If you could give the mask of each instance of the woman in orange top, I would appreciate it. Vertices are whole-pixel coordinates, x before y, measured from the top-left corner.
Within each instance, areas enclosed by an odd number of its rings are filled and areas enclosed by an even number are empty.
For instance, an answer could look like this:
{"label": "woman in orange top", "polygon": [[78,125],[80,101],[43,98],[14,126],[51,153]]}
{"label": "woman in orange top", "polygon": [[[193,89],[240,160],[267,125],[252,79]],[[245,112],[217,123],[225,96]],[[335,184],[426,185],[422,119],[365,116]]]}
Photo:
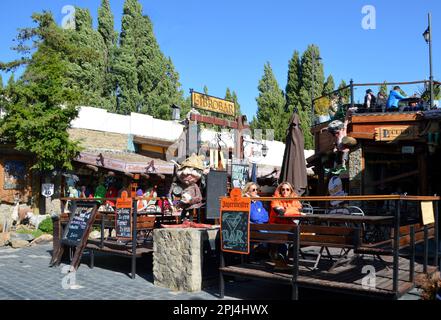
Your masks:
{"label": "woman in orange top", "polygon": [[[297,200],[288,200],[276,199],[271,202],[270,223],[285,224],[289,224],[293,223],[292,220],[284,218],[279,218],[280,216],[289,217],[293,217],[297,216],[302,215],[301,210],[302,207],[300,202]],[[282,182],[277,188],[274,194],[273,198],[283,198],[296,197],[298,196],[289,182]]]}

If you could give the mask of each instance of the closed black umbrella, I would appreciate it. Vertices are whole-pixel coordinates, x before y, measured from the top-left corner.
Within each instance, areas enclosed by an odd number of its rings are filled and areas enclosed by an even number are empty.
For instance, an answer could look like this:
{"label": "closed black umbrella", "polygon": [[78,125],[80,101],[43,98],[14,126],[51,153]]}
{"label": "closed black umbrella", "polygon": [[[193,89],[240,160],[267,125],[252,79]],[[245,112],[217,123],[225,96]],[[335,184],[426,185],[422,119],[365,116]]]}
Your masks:
{"label": "closed black umbrella", "polygon": [[285,149],[279,182],[280,183],[284,181],[290,182],[298,195],[302,195],[307,190],[307,178],[306,163],[304,153],[304,136],[299,124],[299,117],[296,111],[293,114],[290,120],[285,143]]}

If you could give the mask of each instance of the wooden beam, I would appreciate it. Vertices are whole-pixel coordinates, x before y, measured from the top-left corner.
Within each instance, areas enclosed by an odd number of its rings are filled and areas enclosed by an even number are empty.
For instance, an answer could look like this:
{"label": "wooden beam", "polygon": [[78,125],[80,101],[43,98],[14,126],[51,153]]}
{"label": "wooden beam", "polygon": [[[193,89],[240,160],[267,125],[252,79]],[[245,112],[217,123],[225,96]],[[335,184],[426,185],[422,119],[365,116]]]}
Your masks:
{"label": "wooden beam", "polygon": [[382,114],[365,115],[367,114],[358,115],[356,114],[352,115],[351,123],[377,123],[378,125],[382,122],[396,122],[411,121],[415,121],[422,120],[422,116],[416,113],[380,113]]}
{"label": "wooden beam", "polygon": [[[233,120],[229,120],[217,118],[218,117],[199,115],[195,114],[191,114],[190,116],[190,120],[208,124],[217,125],[234,129],[238,129],[239,127],[237,121]],[[243,125],[242,129],[249,129],[249,125]]]}

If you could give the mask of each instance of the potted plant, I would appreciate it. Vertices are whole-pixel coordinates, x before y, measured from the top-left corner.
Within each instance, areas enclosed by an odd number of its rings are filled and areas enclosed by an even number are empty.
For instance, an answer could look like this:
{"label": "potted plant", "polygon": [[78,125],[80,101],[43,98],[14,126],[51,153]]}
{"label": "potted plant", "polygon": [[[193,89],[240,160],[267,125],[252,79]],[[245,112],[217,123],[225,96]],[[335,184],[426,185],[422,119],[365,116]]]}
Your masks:
{"label": "potted plant", "polygon": [[315,101],[314,106],[314,110],[317,117],[318,123],[322,123],[330,120],[329,109],[331,105],[331,100],[327,97],[323,97]]}

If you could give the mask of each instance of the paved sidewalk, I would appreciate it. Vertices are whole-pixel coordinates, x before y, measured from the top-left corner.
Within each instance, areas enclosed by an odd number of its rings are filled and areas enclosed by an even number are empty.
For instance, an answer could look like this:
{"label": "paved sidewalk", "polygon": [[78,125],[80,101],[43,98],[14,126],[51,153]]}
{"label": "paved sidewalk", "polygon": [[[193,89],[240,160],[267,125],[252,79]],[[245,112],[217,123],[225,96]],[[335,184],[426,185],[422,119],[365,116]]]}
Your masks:
{"label": "paved sidewalk", "polygon": [[[0,300],[218,300],[218,290],[217,277],[205,286],[203,291],[193,293],[183,292],[176,292],[169,289],[153,286],[152,263],[151,255],[137,260],[137,275],[135,279],[130,279],[130,259],[107,254],[95,253],[95,268],[90,269],[88,265],[89,259],[87,251],[83,256],[82,263],[76,273],[76,286],[70,289],[63,289],[63,278],[66,285],[66,274],[62,274],[63,268],[66,264],[51,268],[48,266],[51,258],[52,245],[40,245],[20,249],[0,248]],[[227,281],[225,291],[225,300],[290,300],[290,286],[247,280]],[[339,299],[360,299],[355,297],[332,294],[308,290],[300,290],[300,300]],[[419,298],[418,293],[414,292],[403,297],[402,300],[415,300]]]}
{"label": "paved sidewalk", "polygon": [[[63,264],[58,267],[49,268],[49,264],[51,256],[52,245],[42,245],[20,249],[0,248],[0,300],[10,299],[31,300],[88,299],[99,300],[103,299],[142,300],[167,300],[208,299],[217,299],[214,295],[203,291],[195,293],[177,292],[154,286],[151,270],[151,262],[144,258],[137,260],[138,273],[135,279],[131,279],[128,274],[130,270],[130,259],[114,256],[101,256],[96,253],[95,268],[91,269],[83,262],[88,262],[87,252],[83,257],[83,261],[76,274],[76,280],[77,288],[71,289],[63,289],[63,279],[66,275],[62,274]],[[149,266],[142,265],[149,262]]]}

